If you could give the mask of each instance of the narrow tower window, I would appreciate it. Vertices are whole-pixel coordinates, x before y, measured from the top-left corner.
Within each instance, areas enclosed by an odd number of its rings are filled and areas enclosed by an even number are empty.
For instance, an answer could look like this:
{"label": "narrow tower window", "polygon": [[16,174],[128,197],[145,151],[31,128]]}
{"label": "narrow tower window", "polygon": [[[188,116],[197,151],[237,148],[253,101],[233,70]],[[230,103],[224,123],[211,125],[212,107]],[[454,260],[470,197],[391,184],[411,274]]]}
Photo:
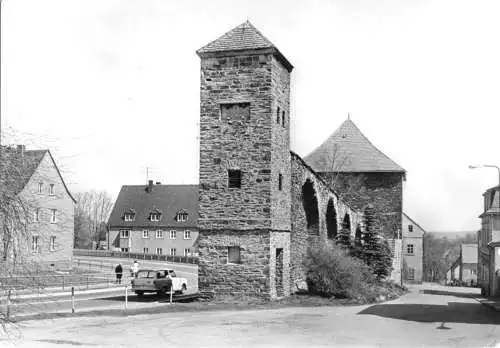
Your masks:
{"label": "narrow tower window", "polygon": [[285,127],[285,111],[283,111],[282,114],[282,126]]}
{"label": "narrow tower window", "polygon": [[282,182],[283,177],[281,173],[279,173],[278,180],[278,188],[281,192],[282,188]]}
{"label": "narrow tower window", "polygon": [[228,187],[231,188],[241,188],[241,170],[228,170]]}
{"label": "narrow tower window", "polygon": [[276,115],[276,120],[277,124],[280,124],[280,108],[278,105]]}

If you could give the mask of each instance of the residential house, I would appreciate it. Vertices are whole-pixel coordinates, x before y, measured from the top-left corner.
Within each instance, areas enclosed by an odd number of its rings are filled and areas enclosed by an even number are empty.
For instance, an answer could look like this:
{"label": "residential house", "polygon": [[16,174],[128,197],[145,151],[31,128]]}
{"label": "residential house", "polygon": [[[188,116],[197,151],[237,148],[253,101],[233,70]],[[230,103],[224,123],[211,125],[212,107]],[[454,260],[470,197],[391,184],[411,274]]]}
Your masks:
{"label": "residential house", "polygon": [[194,243],[198,236],[198,185],[168,185],[154,184],[151,179],[147,185],[130,185],[122,186],[108,221],[108,243],[111,250],[120,250],[124,252],[129,252],[178,256],[192,256],[196,254]]}
{"label": "residential house", "polygon": [[18,214],[15,219],[10,219],[6,216],[2,221],[8,221],[12,234],[2,231],[3,245],[1,249],[3,262],[8,262],[15,257],[17,262],[35,262],[40,266],[50,266],[66,268],[71,266],[74,229],[74,207],[75,201],[68,188],[54,159],[49,150],[26,150],[25,145],[18,145],[17,148],[2,146],[1,151],[1,168],[2,198],[10,204],[16,211],[3,211],[7,215]]}
{"label": "residential house", "polygon": [[500,185],[489,189],[483,194],[484,210],[480,216],[481,220],[481,230],[477,233],[478,239],[478,282],[484,295],[500,296]]}
{"label": "residential house", "polygon": [[470,284],[477,284],[478,279],[477,275],[478,263],[478,244],[461,244],[460,254],[456,261],[454,262],[447,273],[450,278],[446,280],[458,280],[465,283]]}
{"label": "residential house", "polygon": [[403,282],[412,283],[421,283],[423,279],[423,239],[425,234],[425,230],[405,213],[403,213]]}

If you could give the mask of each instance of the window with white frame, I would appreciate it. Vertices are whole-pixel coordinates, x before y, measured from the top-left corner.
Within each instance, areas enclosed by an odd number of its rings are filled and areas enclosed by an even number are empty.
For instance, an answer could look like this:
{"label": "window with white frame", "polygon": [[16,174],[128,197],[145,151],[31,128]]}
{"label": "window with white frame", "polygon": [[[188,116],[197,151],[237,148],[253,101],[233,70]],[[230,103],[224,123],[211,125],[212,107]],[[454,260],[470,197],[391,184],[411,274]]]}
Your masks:
{"label": "window with white frame", "polygon": [[127,247],[122,248],[120,249],[122,253],[123,252],[129,252],[129,248]]}
{"label": "window with white frame", "polygon": [[415,278],[415,269],[411,267],[409,267],[408,270],[408,280],[414,280]]}
{"label": "window with white frame", "polygon": [[143,253],[145,254],[149,253],[149,248],[148,247],[144,247],[143,249]]}
{"label": "window with white frame", "polygon": [[160,255],[164,253],[163,252],[162,248],[156,248],[156,254]]}
{"label": "window with white frame", "polygon": [[157,230],[156,233],[156,238],[163,238],[163,231],[161,230]]}
{"label": "window with white frame", "polygon": [[184,251],[184,256],[190,256],[191,254],[191,252],[189,248],[185,248]]}
{"label": "window with white frame", "polygon": [[55,236],[51,236],[50,238],[50,242],[49,249],[51,251],[55,251],[56,249],[56,238]]}
{"label": "window with white frame", "polygon": [[39,236],[32,236],[32,252],[39,252],[40,245],[39,242]]}
{"label": "window with white frame", "polygon": [[55,209],[51,209],[51,221],[49,222],[54,223],[58,222],[57,221],[57,210]]}
{"label": "window with white frame", "polygon": [[39,222],[40,214],[40,208],[36,208],[34,212],[34,220],[35,222]]}
{"label": "window with white frame", "polygon": [[54,184],[50,184],[49,187],[49,195],[53,196],[54,194]]}
{"label": "window with white frame", "polygon": [[185,230],[184,233],[184,239],[191,239],[191,231],[189,230]]}
{"label": "window with white frame", "polygon": [[38,183],[38,193],[41,193],[39,194],[43,193],[43,183]]}
{"label": "window with white frame", "polygon": [[150,221],[156,222],[160,221],[160,214],[156,213],[151,213],[150,216]]}
{"label": "window with white frame", "polygon": [[186,222],[188,217],[188,214],[186,213],[178,213],[176,217],[176,221],[179,222]]}
{"label": "window with white frame", "polygon": [[176,230],[171,230],[170,233],[170,239],[176,239]]}
{"label": "window with white frame", "polygon": [[129,213],[126,213],[124,216],[124,221],[129,222],[134,221],[134,215]]}
{"label": "window with white frame", "polygon": [[240,263],[240,247],[238,246],[229,246],[228,249],[228,263],[231,263],[236,264]]}
{"label": "window with white frame", "polygon": [[147,230],[143,230],[143,233],[142,238],[149,238],[149,231]]}
{"label": "window with white frame", "polygon": [[176,256],[176,248],[170,248],[170,255],[172,256]]}
{"label": "window with white frame", "polygon": [[120,233],[120,238],[129,238],[130,235],[130,231],[128,230],[121,230]]}
{"label": "window with white frame", "polygon": [[408,225],[408,230],[409,232],[413,232],[413,225],[409,224],[411,225]]}
{"label": "window with white frame", "polygon": [[407,247],[407,254],[411,254],[410,255],[414,254],[414,245],[412,244],[408,244]]}

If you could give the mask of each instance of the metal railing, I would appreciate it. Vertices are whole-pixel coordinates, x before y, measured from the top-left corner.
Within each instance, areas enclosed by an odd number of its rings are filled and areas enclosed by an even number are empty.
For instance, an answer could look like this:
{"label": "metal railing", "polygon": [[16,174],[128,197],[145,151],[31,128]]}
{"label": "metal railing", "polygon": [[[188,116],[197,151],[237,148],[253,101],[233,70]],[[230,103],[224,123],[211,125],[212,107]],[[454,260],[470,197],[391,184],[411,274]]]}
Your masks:
{"label": "metal railing", "polygon": [[177,256],[158,254],[143,253],[100,250],[73,249],[73,256],[80,256],[103,257],[123,258],[138,260],[163,261],[178,263],[194,264],[198,264],[198,256]]}
{"label": "metal railing", "polygon": [[[6,292],[10,290],[15,291],[26,291],[34,293],[41,293],[50,289],[51,291],[58,290],[65,291],[74,287],[80,289],[86,289],[107,288],[115,286],[116,282],[116,276],[114,272],[109,272],[91,273],[80,273],[54,274],[18,276],[0,277],[0,292]],[[128,281],[128,275],[124,272],[122,280],[122,285]]]}

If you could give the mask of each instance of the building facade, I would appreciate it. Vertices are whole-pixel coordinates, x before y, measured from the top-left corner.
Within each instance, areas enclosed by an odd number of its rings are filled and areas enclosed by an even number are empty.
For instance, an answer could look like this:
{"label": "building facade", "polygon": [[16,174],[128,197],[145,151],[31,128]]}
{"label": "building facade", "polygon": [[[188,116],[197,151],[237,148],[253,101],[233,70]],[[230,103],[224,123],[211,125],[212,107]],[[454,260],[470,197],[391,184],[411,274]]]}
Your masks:
{"label": "building facade", "polygon": [[481,220],[481,230],[478,231],[478,251],[477,255],[478,263],[478,277],[477,275],[478,285],[481,287],[483,294],[490,296],[500,296],[500,186],[489,188],[483,195],[484,211],[480,216]]}
{"label": "building facade", "polygon": [[195,242],[198,237],[198,229],[197,225],[198,219],[198,185],[168,185],[154,184],[150,180],[147,185],[128,185],[122,187],[114,205],[108,221],[108,241],[110,250],[119,250],[125,252],[178,256],[195,256],[197,252]]}
{"label": "building facade", "polygon": [[24,221],[25,225],[17,227],[16,238],[11,238],[7,235],[3,234],[3,243],[2,258],[3,262],[8,262],[15,257],[17,261],[32,263],[34,267],[46,267],[67,268],[71,267],[74,230],[74,207],[75,201],[68,189],[60,172],[49,150],[26,150],[25,145],[18,145],[17,148],[2,147],[2,182],[16,197],[17,212],[21,214],[20,219]]}
{"label": "building facade", "polygon": [[403,282],[408,283],[421,283],[423,279],[423,260],[424,254],[423,245],[423,239],[425,234],[425,230],[405,213],[403,213],[403,278]]}
{"label": "building facade", "polygon": [[460,255],[457,259],[452,265],[447,273],[448,281],[457,280],[466,283],[470,285],[474,285],[478,284],[478,244],[462,244],[461,246]]}

